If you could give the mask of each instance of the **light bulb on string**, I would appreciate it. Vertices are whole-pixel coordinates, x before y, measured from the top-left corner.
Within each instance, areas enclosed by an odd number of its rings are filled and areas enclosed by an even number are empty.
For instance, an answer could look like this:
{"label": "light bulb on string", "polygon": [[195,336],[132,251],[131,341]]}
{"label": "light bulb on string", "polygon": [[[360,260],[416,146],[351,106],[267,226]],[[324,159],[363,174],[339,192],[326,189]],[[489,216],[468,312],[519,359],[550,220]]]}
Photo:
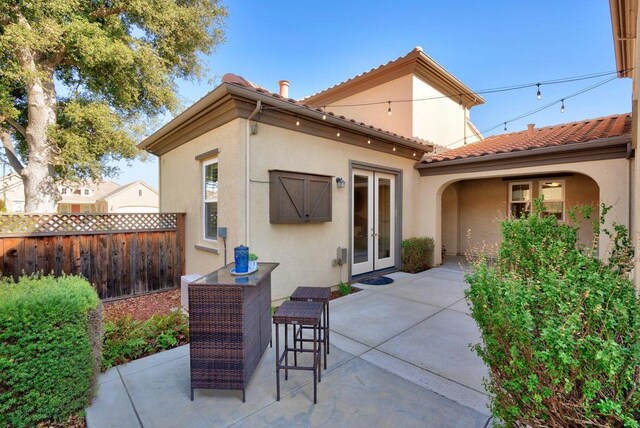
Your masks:
{"label": "light bulb on string", "polygon": [[336,135],[338,137],[340,137],[340,132],[341,131],[337,130]]}
{"label": "light bulb on string", "polygon": [[503,128],[504,133],[507,133],[507,124],[505,121],[504,126],[504,130]]}
{"label": "light bulb on string", "polygon": [[300,121],[299,118],[296,118],[296,126],[299,126],[300,125]]}
{"label": "light bulb on string", "polygon": [[390,117],[392,113],[391,106],[391,101],[388,101],[388,112],[387,112]]}
{"label": "light bulb on string", "polygon": [[371,140],[369,138],[367,141],[367,144],[371,144]]}
{"label": "light bulb on string", "polygon": [[322,119],[325,120],[326,120],[326,106],[323,106],[323,114]]}
{"label": "light bulb on string", "polygon": [[564,99],[561,100],[561,105],[560,112],[563,113],[564,113],[565,110]]}
{"label": "light bulb on string", "polygon": [[543,97],[542,96],[540,89],[540,83],[538,83],[537,86],[537,93],[536,95],[538,100],[539,100]]}

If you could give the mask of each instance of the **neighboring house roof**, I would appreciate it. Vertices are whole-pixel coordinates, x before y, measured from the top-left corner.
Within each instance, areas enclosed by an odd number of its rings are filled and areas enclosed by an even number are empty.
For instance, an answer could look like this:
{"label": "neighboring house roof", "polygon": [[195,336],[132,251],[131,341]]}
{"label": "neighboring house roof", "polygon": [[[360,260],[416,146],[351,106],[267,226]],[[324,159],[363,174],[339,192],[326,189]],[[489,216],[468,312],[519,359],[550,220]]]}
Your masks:
{"label": "neighboring house roof", "polygon": [[365,87],[376,85],[412,73],[416,75],[439,91],[457,102],[461,102],[467,107],[483,104],[485,100],[423,52],[422,48],[418,46],[407,54],[385,64],[379,66],[305,98],[301,101],[316,106],[329,105],[352,94],[350,90],[355,93],[366,89]]}
{"label": "neighboring house roof", "polygon": [[[288,119],[281,118],[273,119],[271,123],[294,130],[316,134],[321,133],[324,137],[347,143],[347,138],[337,136],[336,129],[343,129],[361,137],[357,144],[368,148],[386,152],[395,155],[418,159],[426,152],[432,151],[433,147],[430,143],[418,139],[405,137],[343,116],[338,116],[331,112],[316,108],[290,98],[286,99],[275,93],[270,92],[240,77],[229,73],[224,76],[221,84],[142,142],[139,147],[157,155],[161,155],[215,127],[239,117],[248,118],[261,122],[266,121],[269,115],[286,114]],[[313,132],[310,127],[307,131],[294,124],[302,118],[313,124]],[[252,111],[259,100],[263,104],[259,117],[252,116]],[[222,108],[223,102],[236,100],[236,106],[232,108]],[[367,145],[367,138],[372,139],[372,144]],[[256,103],[248,105],[247,100]],[[321,118],[326,114],[326,119]]]}
{"label": "neighboring house roof", "polygon": [[539,128],[530,125],[529,129],[517,132],[491,136],[479,142],[460,147],[422,160],[422,164],[437,163],[461,159],[485,157],[513,152],[532,151],[551,147],[562,146],[584,143],[616,137],[630,137],[632,124],[631,113],[626,114],[620,114]]}
{"label": "neighboring house roof", "polygon": [[70,193],[62,194],[58,203],[65,204],[92,204],[120,187],[119,184],[109,180],[97,183],[95,182],[84,183],[86,184],[70,183],[64,186],[75,190],[84,188],[88,188],[92,190],[92,195],[85,195]]}
{"label": "neighboring house roof", "polygon": [[158,191],[143,181],[142,180],[138,180],[119,187],[111,192],[98,199],[101,200],[108,200],[127,190],[136,186],[141,185],[145,187],[154,193],[158,195]]}

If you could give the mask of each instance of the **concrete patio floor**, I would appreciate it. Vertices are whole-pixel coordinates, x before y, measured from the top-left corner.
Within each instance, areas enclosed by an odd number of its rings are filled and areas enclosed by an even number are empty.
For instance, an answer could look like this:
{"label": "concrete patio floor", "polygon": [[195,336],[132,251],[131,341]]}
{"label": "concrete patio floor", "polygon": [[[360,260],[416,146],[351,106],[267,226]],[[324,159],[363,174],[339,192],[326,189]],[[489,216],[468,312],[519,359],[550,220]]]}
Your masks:
{"label": "concrete patio floor", "polygon": [[290,372],[288,381],[282,380],[282,399],[275,402],[275,349],[267,349],[247,389],[247,402],[242,404],[240,392],[196,390],[194,402],[190,401],[188,346],[173,349],[114,368],[101,375],[99,395],[86,413],[89,428],[112,427],[243,427],[354,426],[484,427],[490,425],[487,397],[481,382],[488,371],[468,345],[479,342],[479,333],[473,320],[469,317],[464,295],[463,273],[455,259],[438,268],[414,275],[400,272],[389,275],[395,282],[385,286],[364,286],[365,290],[331,302],[331,350],[328,369],[324,371],[318,389],[318,404],[313,406],[313,386],[310,372]]}

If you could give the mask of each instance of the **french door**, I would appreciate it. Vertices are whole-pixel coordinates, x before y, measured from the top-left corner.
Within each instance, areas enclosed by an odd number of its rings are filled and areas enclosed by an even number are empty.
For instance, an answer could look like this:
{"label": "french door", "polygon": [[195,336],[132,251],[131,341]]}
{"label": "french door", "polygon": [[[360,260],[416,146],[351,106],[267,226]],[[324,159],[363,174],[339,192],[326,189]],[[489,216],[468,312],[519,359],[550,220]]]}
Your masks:
{"label": "french door", "polygon": [[396,220],[395,175],[366,170],[354,169],[351,181],[352,201],[352,246],[351,250],[352,258],[352,275],[357,275],[395,266],[395,224]]}

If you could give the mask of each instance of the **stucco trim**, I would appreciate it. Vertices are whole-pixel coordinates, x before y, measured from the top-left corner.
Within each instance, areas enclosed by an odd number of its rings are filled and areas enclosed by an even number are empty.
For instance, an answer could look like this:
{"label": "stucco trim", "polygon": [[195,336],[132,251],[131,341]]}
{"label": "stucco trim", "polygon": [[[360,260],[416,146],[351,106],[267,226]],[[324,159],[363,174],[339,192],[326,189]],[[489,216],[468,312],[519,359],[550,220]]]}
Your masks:
{"label": "stucco trim", "polygon": [[193,246],[198,250],[215,254],[220,254],[219,249],[205,246],[204,245],[196,244]]}
{"label": "stucco trim", "polygon": [[215,157],[219,155],[219,149],[215,149],[208,151],[195,156],[195,161],[199,161]]}
{"label": "stucco trim", "polygon": [[632,142],[629,136],[624,137],[614,137],[582,143],[505,153],[428,163],[422,163],[415,166],[421,176],[429,176],[510,169],[546,165],[624,158],[629,157],[628,145]]}

